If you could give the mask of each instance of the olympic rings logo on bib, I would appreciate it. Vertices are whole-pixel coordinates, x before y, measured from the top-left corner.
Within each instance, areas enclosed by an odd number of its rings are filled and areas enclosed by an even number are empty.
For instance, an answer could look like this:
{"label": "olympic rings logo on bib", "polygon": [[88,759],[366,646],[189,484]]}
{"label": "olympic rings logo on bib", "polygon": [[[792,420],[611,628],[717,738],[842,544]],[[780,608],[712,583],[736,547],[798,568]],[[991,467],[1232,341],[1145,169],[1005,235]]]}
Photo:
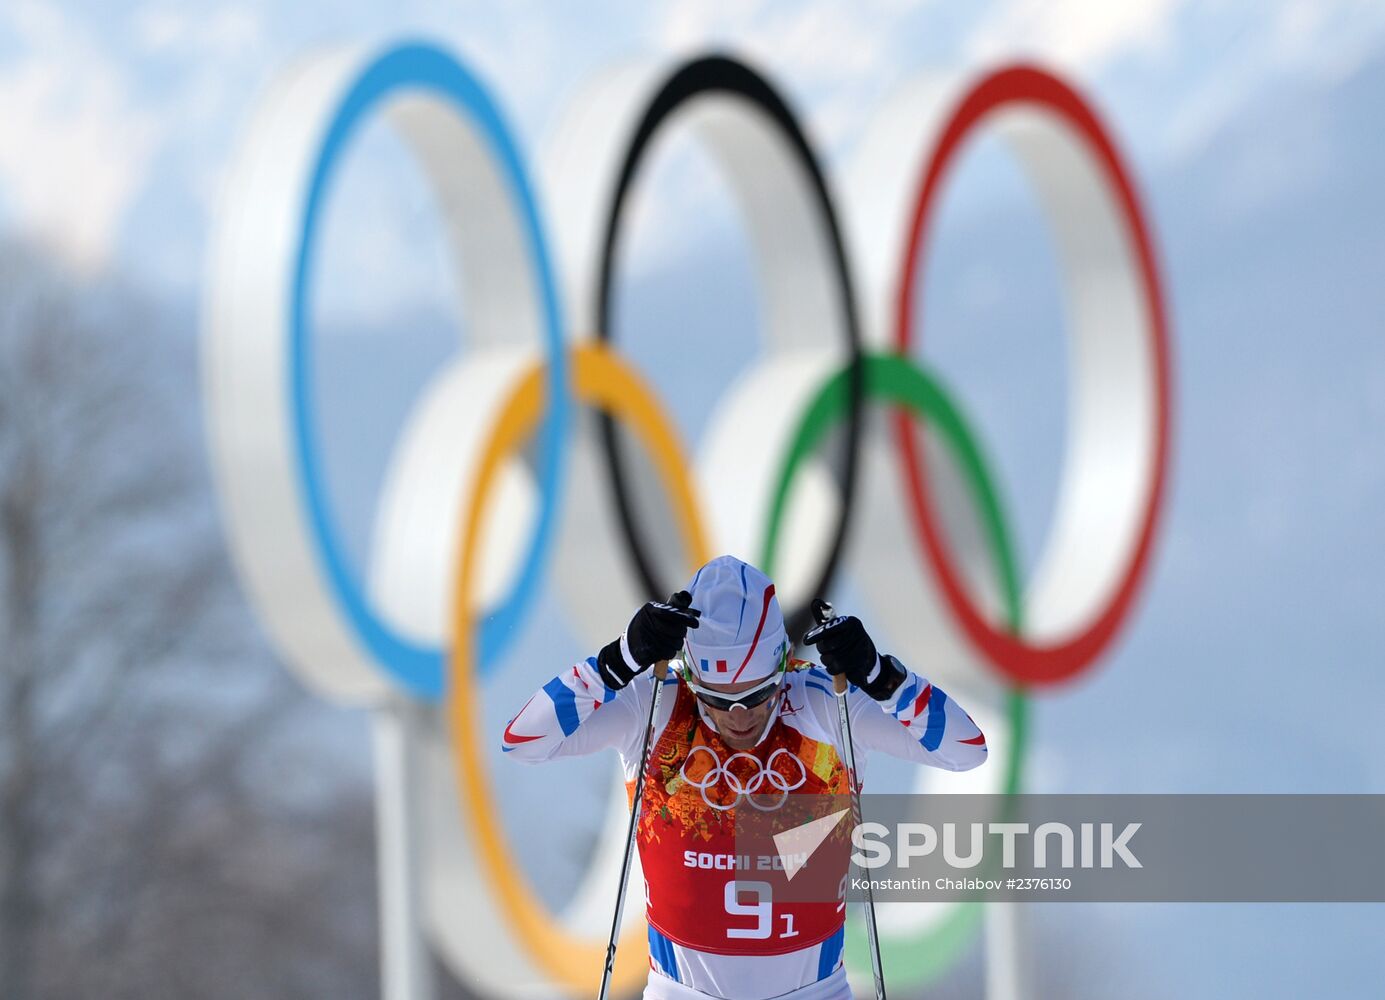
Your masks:
{"label": "olympic rings logo on bib", "polygon": [[[729,811],[744,800],[757,810],[768,812],[780,809],[787,801],[790,793],[804,785],[807,780],[807,769],[801,759],[784,747],[776,748],[764,763],[745,750],[734,753],[723,763],[712,748],[704,744],[697,744],[686,756],[680,768],[680,776],[687,785],[698,790],[704,803],[713,809],[720,811]],[[782,774],[775,770],[775,763],[781,753],[797,766],[799,776],[792,783]],[[700,751],[712,757],[713,764],[707,771],[695,777],[688,773],[688,768]],[[766,781],[771,787],[780,797],[773,804],[763,805],[755,801]],[[707,791],[723,784],[732,792],[732,800],[728,803],[714,800]],[[732,766],[737,760],[749,761],[753,772],[746,781]]]}
{"label": "olympic rings logo on bib", "polygon": [[[790,617],[839,578],[846,551],[875,567],[855,577],[866,613],[927,649],[917,630],[933,626],[955,636],[981,698],[967,694],[995,752],[978,791],[1019,791],[1027,690],[1075,677],[1110,645],[1148,568],[1168,467],[1170,370],[1166,312],[1153,241],[1130,176],[1106,130],[1081,95],[1049,72],[1027,65],[1002,67],[946,90],[930,79],[904,91],[865,132],[844,213],[795,112],[766,76],[723,54],[626,68],[583,95],[563,127],[542,183],[532,181],[518,142],[485,84],[456,56],[428,42],[335,51],[300,63],[273,88],[237,158],[216,218],[203,354],[211,454],[235,567],[282,659],[321,694],[350,704],[438,704],[447,723],[411,729],[422,763],[399,780],[430,808],[421,877],[432,944],[483,994],[590,992],[605,949],[593,901],[607,898],[621,859],[599,835],[582,883],[563,907],[551,908],[529,882],[498,816],[479,695],[549,582],[569,605],[576,630],[623,620],[607,603],[633,591],[665,596],[683,571],[654,539],[675,536],[690,567],[719,551],[736,551],[775,577]],[[964,410],[916,354],[921,312],[914,306],[946,180],[969,140],[986,130],[1008,138],[1049,212],[1071,301],[1070,424],[1053,525],[1032,580],[1021,580],[998,486]],[[313,285],[331,189],[353,139],[373,116],[389,119],[429,179],[446,222],[469,319],[467,343],[429,382],[398,440],[380,496],[368,568],[353,564],[330,498],[313,383]],[[707,431],[687,450],[658,391],[617,351],[611,326],[623,225],[649,151],[676,128],[696,135],[725,171],[755,245],[765,343],[748,369],[706,397]],[[711,808],[778,809],[804,781],[776,751],[763,765],[709,753],[680,774]],[[892,982],[915,986],[947,969],[980,921],[976,907],[960,903],[924,927],[886,928],[881,944]],[[563,510],[586,511],[610,497],[628,574],[604,581],[591,575],[579,531],[563,530]],[[630,907],[618,955],[617,990],[631,993],[643,975],[644,928]],[[897,597],[902,552],[913,546],[930,614]],[[631,444],[643,448],[667,504],[644,504]],[[950,537],[952,507],[971,509],[976,540]],[[645,523],[654,509],[671,511],[673,532]],[[950,462],[953,479],[933,474],[932,450]],[[738,490],[702,490],[706,482],[737,482]],[[611,809],[609,831],[623,830],[622,811]],[[596,448],[581,438],[595,415]]]}

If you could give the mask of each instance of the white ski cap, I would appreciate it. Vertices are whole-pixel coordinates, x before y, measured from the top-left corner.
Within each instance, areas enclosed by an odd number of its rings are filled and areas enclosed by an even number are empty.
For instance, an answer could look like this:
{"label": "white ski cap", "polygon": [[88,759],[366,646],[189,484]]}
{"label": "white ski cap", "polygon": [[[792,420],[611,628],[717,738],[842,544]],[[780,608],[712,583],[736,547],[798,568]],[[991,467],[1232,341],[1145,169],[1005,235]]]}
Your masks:
{"label": "white ski cap", "polygon": [[773,583],[758,569],[730,555],[723,555],[712,560],[699,569],[687,588],[692,597],[692,606],[701,612],[698,628],[687,632],[687,641],[693,655],[692,666],[700,681],[717,685],[767,679],[778,669],[788,645],[786,628]]}

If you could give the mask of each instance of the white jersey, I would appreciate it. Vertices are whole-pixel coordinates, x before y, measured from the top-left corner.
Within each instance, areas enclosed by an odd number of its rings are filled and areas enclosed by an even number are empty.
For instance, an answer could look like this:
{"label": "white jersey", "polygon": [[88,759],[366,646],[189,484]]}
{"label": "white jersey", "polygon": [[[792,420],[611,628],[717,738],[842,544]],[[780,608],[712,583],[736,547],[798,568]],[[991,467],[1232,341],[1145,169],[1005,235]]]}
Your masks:
{"label": "white jersey", "polygon": [[[691,835],[675,822],[661,827],[657,853],[643,837],[639,843],[646,881],[651,973],[645,997],[690,1000],[707,996],[744,1000],[760,1000],[792,993],[794,1000],[824,1000],[850,997],[842,964],[844,907],[835,920],[819,920],[805,947],[774,940],[746,941],[734,930],[737,941],[723,943],[715,936],[727,920],[720,886],[693,880],[670,859],[683,855],[678,837]],[[654,680],[647,670],[620,691],[606,687],[593,656],[550,680],[506,726],[501,747],[507,756],[530,763],[614,748],[620,755],[627,781],[633,789],[641,756]],[[859,783],[873,751],[953,771],[975,768],[988,757],[984,736],[961,706],[922,677],[910,671],[890,699],[878,703],[853,686],[847,696]],[[843,791],[838,707],[829,674],[807,661],[792,661],[771,727],[752,753],[765,769],[791,761],[807,780],[804,792]],[[729,756],[714,731],[699,718],[690,692],[671,675],[666,680],[654,729],[663,767],[688,778],[688,766]],[[698,783],[647,781],[641,827],[660,812],[668,823],[670,803],[677,812],[711,807],[713,819],[739,801],[734,788],[710,790],[703,778]],[[665,787],[677,787],[684,799],[668,798]]]}

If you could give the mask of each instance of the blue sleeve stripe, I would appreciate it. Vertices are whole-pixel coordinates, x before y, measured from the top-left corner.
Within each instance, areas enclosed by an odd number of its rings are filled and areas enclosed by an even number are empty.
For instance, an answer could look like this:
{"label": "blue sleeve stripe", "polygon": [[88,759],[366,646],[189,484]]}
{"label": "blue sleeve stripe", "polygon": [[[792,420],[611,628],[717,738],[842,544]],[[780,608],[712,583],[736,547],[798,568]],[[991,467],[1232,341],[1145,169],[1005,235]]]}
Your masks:
{"label": "blue sleeve stripe", "polygon": [[676,982],[680,982],[676,957],[672,941],[662,934],[651,924],[648,929],[648,937],[650,954],[662,971]]}
{"label": "blue sleeve stripe", "polygon": [[[603,682],[604,692],[601,701],[602,705],[613,700],[617,695],[617,691]],[[589,656],[586,660],[587,664],[600,676],[600,670],[598,661],[595,656]]]}
{"label": "blue sleeve stripe", "polygon": [[818,689],[830,695],[834,695],[834,692],[826,686],[811,680],[805,680],[805,686]]}
{"label": "blue sleeve stripe", "polygon": [[580,722],[576,707],[574,693],[558,678],[554,678],[544,685],[543,689],[553,702],[558,720],[565,736],[570,735],[578,728]]}
{"label": "blue sleeve stripe", "polygon": [[945,726],[945,705],[947,698],[943,691],[935,686],[930,697],[928,708],[928,718],[926,731],[920,741],[924,748],[930,751],[936,751],[942,742]]}
{"label": "blue sleeve stripe", "polygon": [[841,958],[844,941],[844,925],[821,944],[820,948],[817,979],[820,981],[833,973],[836,969]]}
{"label": "blue sleeve stripe", "polygon": [[911,679],[907,687],[898,697],[896,704],[896,715],[907,711],[918,694],[918,681],[915,679]]}

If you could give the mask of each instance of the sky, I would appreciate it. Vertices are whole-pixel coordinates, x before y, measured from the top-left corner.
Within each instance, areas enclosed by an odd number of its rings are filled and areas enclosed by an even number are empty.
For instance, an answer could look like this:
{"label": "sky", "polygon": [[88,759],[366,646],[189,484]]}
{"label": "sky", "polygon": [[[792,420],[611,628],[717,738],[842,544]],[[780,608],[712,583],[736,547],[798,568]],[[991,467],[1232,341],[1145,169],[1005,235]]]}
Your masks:
{"label": "sky", "polygon": [[[1037,705],[1031,787],[1044,791],[1385,792],[1385,344],[1385,129],[1385,6],[1378,3],[1038,2],[585,4],[339,3],[151,3],[126,6],[13,0],[0,7],[0,235],[30,240],[83,274],[117,273],[181,313],[194,316],[205,276],[207,235],[229,162],[260,94],[291,61],[316,46],[424,35],[449,45],[488,79],[532,159],[541,159],[573,91],[593,73],[623,58],[673,59],[709,47],[731,48],[761,65],[799,109],[832,178],[845,173],[872,113],[919,72],[976,72],[1001,60],[1034,59],[1061,72],[1093,99],[1138,180],[1160,248],[1172,314],[1175,403],[1170,495],[1158,548],[1138,607],[1096,670]],[[1065,348],[1054,258],[1041,213],[1005,150],[984,142],[968,153],[944,206],[930,270],[929,359],[966,403],[1000,470],[1026,564],[1040,552],[1062,454]],[[453,294],[428,196],[387,136],[370,131],[342,176],[324,264],[324,413],[330,478],[355,559],[364,562],[378,481],[413,395],[457,339]],[[1092,972],[1119,977],[1125,996],[1369,996],[1364,983],[1385,979],[1377,946],[1380,907],[1128,907],[1047,909],[1054,937],[1082,942]],[[696,150],[674,145],[660,155],[636,212],[620,300],[629,327],[655,322],[718,338],[707,358],[678,363],[698,387],[719,385],[745,359],[737,338],[753,325],[755,291],[733,205]],[[633,343],[630,356],[667,390],[668,345]],[[705,417],[682,391],[669,402],[687,436],[696,441]],[[487,710],[500,717],[526,695],[518,681]],[[377,404],[366,413],[352,403],[367,389]]]}
{"label": "sky", "polygon": [[[1379,49],[1385,34],[1385,12],[1375,3],[1195,3],[1164,0],[1117,5],[1075,0],[957,4],[935,2],[622,4],[464,3],[334,3],[330,18],[315,4],[146,3],[115,5],[14,0],[0,14],[0,190],[6,227],[38,237],[80,267],[97,268],[117,262],[160,286],[186,291],[197,283],[205,225],[238,131],[270,77],[294,56],[311,47],[419,33],[443,40],[481,68],[531,146],[540,146],[567,91],[611,60],[728,45],[763,62],[811,114],[811,127],[832,154],[841,155],[860,131],[862,114],[893,87],[922,69],[983,65],[999,58],[1035,56],[1092,86],[1145,171],[1191,159],[1267,85],[1308,86],[1347,76]],[[1266,185],[1291,183],[1296,173],[1315,170],[1309,150],[1298,150],[1304,161],[1267,174]]]}

